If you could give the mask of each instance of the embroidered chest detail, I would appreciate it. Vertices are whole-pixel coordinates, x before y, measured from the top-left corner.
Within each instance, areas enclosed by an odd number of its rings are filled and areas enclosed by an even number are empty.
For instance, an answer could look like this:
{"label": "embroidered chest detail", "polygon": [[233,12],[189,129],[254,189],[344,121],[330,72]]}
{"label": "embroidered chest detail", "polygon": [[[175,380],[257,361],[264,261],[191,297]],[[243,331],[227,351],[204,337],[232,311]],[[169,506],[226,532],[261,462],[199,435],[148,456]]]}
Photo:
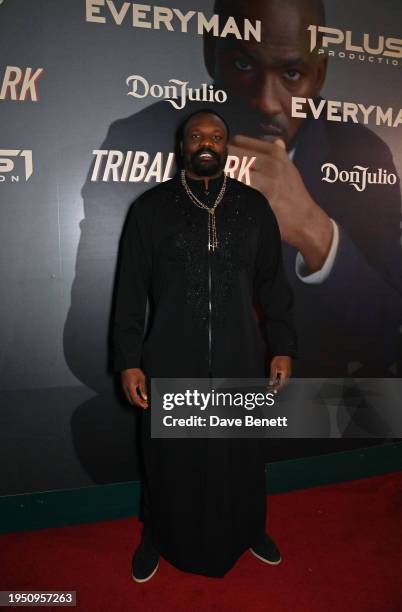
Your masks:
{"label": "embroidered chest detail", "polygon": [[254,225],[253,219],[247,212],[247,205],[233,184],[228,187],[224,198],[216,212],[216,221],[219,246],[214,252],[208,251],[208,212],[192,206],[192,202],[182,201],[186,196],[180,192],[174,194],[175,206],[179,209],[184,222],[174,239],[175,255],[182,263],[185,275],[186,299],[195,316],[195,323],[204,327],[209,322],[209,303],[211,299],[212,320],[215,324],[222,322],[227,314],[228,301],[240,270],[251,269],[253,256],[249,233]]}

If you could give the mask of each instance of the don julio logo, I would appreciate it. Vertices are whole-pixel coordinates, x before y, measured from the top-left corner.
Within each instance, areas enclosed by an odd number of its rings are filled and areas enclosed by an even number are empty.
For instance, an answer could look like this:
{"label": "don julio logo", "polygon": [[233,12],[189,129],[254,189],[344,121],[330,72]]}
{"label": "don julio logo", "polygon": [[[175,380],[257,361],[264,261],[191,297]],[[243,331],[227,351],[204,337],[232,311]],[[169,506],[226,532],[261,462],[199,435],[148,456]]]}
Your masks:
{"label": "don julio logo", "polygon": [[132,89],[126,94],[136,98],[144,98],[149,95],[155,98],[162,98],[171,104],[175,109],[183,109],[188,100],[192,101],[213,102],[224,103],[227,99],[227,95],[225,91],[221,90],[214,90],[213,86],[203,83],[200,88],[195,88],[188,87],[188,81],[184,81],[173,79],[169,80],[170,85],[150,84],[145,78],[139,75],[131,75],[126,80],[126,84]]}
{"label": "don julio logo", "polygon": [[[310,25],[307,29],[310,34],[310,52],[319,47],[319,53],[323,53],[326,48],[335,47],[338,57],[344,58],[348,52],[348,59],[356,59],[356,54],[358,54],[358,60],[364,60],[368,55],[368,62],[389,63],[393,65],[400,65],[399,59],[402,57],[402,39],[378,35],[374,36],[368,33],[364,33],[357,38],[350,29],[345,31],[335,28],[314,25]],[[334,50],[329,50],[329,55],[335,55]],[[390,63],[388,58],[395,58]]]}
{"label": "don julio logo", "polygon": [[365,190],[367,186],[371,184],[386,185],[393,185],[397,182],[398,176],[394,173],[389,173],[386,169],[380,168],[373,172],[369,171],[369,168],[357,165],[354,165],[352,171],[344,170],[339,170],[335,164],[331,163],[326,163],[322,165],[321,170],[324,175],[322,180],[326,182],[333,183],[339,181],[343,183],[348,183],[354,187],[357,191],[361,192]]}

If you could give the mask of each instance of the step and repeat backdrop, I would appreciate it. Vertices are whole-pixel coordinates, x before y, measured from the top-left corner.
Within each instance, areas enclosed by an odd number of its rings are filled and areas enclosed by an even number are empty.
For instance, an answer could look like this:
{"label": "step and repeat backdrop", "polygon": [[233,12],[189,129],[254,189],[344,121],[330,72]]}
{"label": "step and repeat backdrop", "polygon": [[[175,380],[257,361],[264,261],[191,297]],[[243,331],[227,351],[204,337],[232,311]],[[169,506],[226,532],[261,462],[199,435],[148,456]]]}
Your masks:
{"label": "step and repeat backdrop", "polygon": [[[295,295],[295,314],[301,354],[294,366],[295,377],[401,377],[402,281],[401,207],[402,129],[402,4],[396,0],[319,1],[315,0],[166,0],[162,4],[107,0],[0,0],[0,164],[1,378],[0,445],[2,457],[1,495],[141,479],[141,463],[138,451],[139,413],[125,401],[111,368],[110,323],[119,239],[129,206],[143,191],[171,177],[181,162],[177,153],[177,128],[186,116],[200,108],[215,109],[231,127],[227,173],[261,191],[271,203],[281,230],[286,271]],[[387,442],[382,439],[295,439],[266,441],[266,462]],[[322,269],[310,272],[306,254],[323,249],[322,227],[331,218],[334,235]],[[280,164],[272,161],[272,131],[286,143],[288,155]]]}

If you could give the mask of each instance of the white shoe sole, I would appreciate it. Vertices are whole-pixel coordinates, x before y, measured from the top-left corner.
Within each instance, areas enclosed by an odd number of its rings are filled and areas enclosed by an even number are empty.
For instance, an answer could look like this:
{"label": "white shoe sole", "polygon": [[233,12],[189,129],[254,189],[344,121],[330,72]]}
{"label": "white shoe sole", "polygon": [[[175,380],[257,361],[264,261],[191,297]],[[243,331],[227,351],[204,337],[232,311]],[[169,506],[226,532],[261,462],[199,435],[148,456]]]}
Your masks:
{"label": "white shoe sole", "polygon": [[249,548],[250,552],[256,557],[265,563],[272,565],[277,565],[281,563],[282,559],[281,557],[278,561],[270,561],[257,554],[252,548]]}
{"label": "white shoe sole", "polygon": [[139,579],[134,576],[132,572],[132,580],[138,583],[142,583],[147,581],[151,579],[153,577],[157,570],[159,566],[159,561],[158,561],[156,566],[152,573],[147,577],[143,579]]}

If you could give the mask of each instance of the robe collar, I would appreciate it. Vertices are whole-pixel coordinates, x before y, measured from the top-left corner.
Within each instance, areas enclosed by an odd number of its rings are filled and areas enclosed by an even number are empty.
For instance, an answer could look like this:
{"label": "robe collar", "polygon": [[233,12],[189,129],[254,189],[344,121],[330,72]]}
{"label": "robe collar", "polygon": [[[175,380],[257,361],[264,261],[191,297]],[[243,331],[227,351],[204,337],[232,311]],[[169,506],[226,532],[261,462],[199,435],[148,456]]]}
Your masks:
{"label": "robe collar", "polygon": [[[190,177],[186,173],[186,180],[191,190],[195,193],[201,194],[205,193],[205,183],[203,178],[199,179],[195,179]],[[211,194],[217,194],[221,188],[223,182],[224,176],[223,170],[222,172],[217,178],[208,178],[208,192]]]}

